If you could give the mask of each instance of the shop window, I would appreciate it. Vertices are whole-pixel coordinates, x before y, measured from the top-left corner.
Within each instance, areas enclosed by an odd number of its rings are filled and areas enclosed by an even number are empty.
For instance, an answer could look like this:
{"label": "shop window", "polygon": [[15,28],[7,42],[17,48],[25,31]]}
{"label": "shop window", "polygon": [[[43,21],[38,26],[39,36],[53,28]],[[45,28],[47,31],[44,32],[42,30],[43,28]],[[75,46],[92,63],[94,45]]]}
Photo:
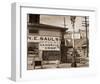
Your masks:
{"label": "shop window", "polygon": [[28,43],[28,54],[32,54],[37,56],[38,54],[38,43]]}
{"label": "shop window", "polygon": [[43,51],[43,60],[45,61],[56,60],[60,60],[61,55],[60,52],[61,51]]}

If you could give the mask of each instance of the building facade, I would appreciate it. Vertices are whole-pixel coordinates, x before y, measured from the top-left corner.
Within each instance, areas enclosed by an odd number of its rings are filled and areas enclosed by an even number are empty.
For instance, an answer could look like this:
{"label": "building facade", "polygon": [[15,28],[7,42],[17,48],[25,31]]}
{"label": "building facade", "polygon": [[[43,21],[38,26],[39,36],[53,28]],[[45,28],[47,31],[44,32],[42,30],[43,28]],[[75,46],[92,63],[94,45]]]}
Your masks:
{"label": "building facade", "polygon": [[63,34],[65,30],[66,32],[67,28],[65,28],[54,26],[43,24],[35,23],[31,21],[32,22],[28,22],[27,25],[27,36],[28,34],[27,41],[27,55],[28,61],[27,59],[28,70],[33,69],[34,69],[34,66],[39,65],[41,65],[42,68],[42,63],[47,63],[54,62],[58,61],[59,63],[63,60],[61,59],[65,59],[61,56],[61,54],[63,51],[61,50],[62,46],[61,46],[62,44],[66,45],[62,42],[63,38]]}

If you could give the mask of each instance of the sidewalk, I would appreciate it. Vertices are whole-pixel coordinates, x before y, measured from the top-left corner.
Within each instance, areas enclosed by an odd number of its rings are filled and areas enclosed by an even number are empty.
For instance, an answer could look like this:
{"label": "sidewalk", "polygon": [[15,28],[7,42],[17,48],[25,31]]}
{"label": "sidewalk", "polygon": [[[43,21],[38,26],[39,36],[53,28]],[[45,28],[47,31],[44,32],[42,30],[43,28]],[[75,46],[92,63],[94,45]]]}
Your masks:
{"label": "sidewalk", "polygon": [[[60,65],[54,64],[48,64],[42,65],[42,69],[57,68],[71,68],[71,63],[65,63],[61,64],[58,64]],[[88,67],[89,65],[87,64],[83,64],[77,63],[77,67],[74,68],[78,68],[81,67],[79,68],[84,67]],[[36,65],[37,68],[35,69],[39,69],[38,65],[37,67]]]}

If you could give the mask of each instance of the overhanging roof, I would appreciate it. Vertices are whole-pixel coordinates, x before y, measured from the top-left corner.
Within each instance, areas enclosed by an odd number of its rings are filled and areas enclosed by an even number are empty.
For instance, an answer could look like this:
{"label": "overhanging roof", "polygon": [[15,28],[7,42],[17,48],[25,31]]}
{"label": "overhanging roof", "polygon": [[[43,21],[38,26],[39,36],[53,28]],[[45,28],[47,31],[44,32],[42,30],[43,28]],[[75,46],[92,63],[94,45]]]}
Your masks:
{"label": "overhanging roof", "polygon": [[56,26],[44,24],[32,24],[34,23],[30,24],[32,23],[28,23],[28,27],[33,27],[37,28],[50,29],[55,29],[64,30],[68,30],[68,28],[67,28]]}

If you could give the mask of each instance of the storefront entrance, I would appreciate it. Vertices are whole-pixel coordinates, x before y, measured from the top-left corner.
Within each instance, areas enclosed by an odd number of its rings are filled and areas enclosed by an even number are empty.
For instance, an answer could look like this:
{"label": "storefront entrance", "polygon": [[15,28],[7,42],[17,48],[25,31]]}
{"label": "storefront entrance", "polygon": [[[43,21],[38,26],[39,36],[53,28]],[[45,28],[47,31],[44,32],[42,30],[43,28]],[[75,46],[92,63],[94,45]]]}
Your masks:
{"label": "storefront entrance", "polygon": [[28,66],[28,70],[31,69],[29,70],[34,69],[38,66],[42,67],[42,60],[39,56],[39,46],[38,48],[39,44],[39,43],[30,42],[29,44],[28,42],[28,50],[27,55],[28,53],[27,57],[28,55],[28,64],[27,62]]}

